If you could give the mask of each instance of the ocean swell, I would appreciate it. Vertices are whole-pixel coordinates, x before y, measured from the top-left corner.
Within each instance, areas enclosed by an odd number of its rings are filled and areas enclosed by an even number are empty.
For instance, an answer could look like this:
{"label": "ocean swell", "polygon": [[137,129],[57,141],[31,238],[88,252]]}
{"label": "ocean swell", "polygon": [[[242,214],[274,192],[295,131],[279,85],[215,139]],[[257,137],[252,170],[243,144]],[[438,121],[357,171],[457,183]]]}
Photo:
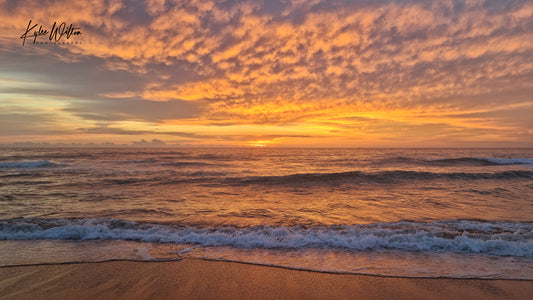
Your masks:
{"label": "ocean swell", "polygon": [[510,165],[526,165],[533,164],[533,158],[503,158],[481,157],[462,157],[456,158],[434,159],[424,159],[405,157],[398,156],[400,157],[388,158],[376,162],[377,165],[398,164],[416,165],[425,166],[455,167],[466,166],[487,166]]}
{"label": "ocean swell", "polygon": [[301,184],[321,182],[326,183],[354,183],[365,182],[386,183],[403,182],[409,180],[429,180],[438,179],[461,180],[494,180],[517,179],[533,179],[533,171],[520,170],[491,173],[444,172],[405,171],[401,170],[394,170],[392,171],[368,172],[358,171],[327,173],[309,173],[295,174],[280,176],[261,176],[237,178],[228,178],[226,183],[237,185],[262,184],[282,185],[302,183]]}

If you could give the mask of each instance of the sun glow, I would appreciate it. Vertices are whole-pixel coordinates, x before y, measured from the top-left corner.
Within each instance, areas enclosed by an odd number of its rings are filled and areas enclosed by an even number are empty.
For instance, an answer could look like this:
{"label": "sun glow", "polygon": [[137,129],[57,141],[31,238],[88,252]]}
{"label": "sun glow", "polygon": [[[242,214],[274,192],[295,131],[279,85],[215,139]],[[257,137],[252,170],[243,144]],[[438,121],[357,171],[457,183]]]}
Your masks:
{"label": "sun glow", "polygon": [[265,147],[270,146],[276,144],[276,142],[272,140],[259,140],[255,141],[250,141],[246,143],[248,146],[257,147]]}

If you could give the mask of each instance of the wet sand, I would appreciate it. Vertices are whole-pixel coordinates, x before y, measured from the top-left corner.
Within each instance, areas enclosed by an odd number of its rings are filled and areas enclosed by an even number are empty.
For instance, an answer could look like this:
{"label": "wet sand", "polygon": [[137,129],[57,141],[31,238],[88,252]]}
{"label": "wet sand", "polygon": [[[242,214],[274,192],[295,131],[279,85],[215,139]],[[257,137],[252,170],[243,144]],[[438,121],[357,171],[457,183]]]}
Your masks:
{"label": "wet sand", "polygon": [[529,299],[533,293],[533,281],[462,279],[440,279],[406,278],[334,274],[304,271],[239,263],[201,260],[197,259],[185,259],[180,261],[170,262],[140,262],[122,261],[7,267],[0,268],[0,299],[7,299],[469,299]]}

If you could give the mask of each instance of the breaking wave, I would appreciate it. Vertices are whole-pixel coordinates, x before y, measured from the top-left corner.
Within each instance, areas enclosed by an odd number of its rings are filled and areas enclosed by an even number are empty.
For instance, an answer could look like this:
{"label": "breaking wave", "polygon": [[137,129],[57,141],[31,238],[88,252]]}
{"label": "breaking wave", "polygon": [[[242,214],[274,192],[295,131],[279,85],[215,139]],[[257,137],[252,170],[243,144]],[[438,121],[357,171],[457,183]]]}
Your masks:
{"label": "breaking wave", "polygon": [[399,250],[447,253],[468,253],[498,256],[507,256],[533,258],[533,224],[516,222],[499,222],[455,220],[426,223],[408,222],[366,224],[367,225],[317,226],[307,228],[298,226],[292,227],[257,226],[241,228],[235,227],[203,227],[177,226],[158,224],[140,223],[118,219],[43,219],[31,218],[0,221],[0,240],[42,240],[46,239],[65,240],[130,240],[154,243],[192,244],[209,247],[226,246],[249,249],[332,249],[355,250]]}
{"label": "breaking wave", "polygon": [[4,162],[0,162],[0,168],[46,168],[59,166],[62,164],[58,164],[45,160],[39,160],[35,161],[20,161]]}

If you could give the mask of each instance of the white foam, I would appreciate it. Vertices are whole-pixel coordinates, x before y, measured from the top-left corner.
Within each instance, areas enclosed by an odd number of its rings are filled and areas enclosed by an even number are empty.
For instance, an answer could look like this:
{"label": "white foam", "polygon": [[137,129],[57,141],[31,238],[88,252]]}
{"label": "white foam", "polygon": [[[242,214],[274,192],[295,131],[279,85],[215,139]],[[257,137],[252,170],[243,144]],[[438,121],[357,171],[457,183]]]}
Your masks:
{"label": "white foam", "polygon": [[42,168],[58,166],[58,164],[45,160],[39,160],[37,161],[24,161],[4,162],[0,162],[0,168]]}
{"label": "white foam", "polygon": [[66,220],[29,220],[9,221],[0,222],[0,240],[22,240],[55,239],[89,240],[98,239],[132,240],[155,243],[195,244],[205,246],[229,246],[241,248],[290,249],[309,248],[326,248],[356,250],[390,249],[414,251],[461,253],[475,253],[500,256],[533,257],[533,225],[525,223],[502,223],[459,221],[424,223],[382,223],[367,225],[302,228],[298,227],[276,227],[260,226],[245,228],[224,227],[216,228],[175,227],[156,224],[141,224],[113,219],[92,219],[72,221]]}

